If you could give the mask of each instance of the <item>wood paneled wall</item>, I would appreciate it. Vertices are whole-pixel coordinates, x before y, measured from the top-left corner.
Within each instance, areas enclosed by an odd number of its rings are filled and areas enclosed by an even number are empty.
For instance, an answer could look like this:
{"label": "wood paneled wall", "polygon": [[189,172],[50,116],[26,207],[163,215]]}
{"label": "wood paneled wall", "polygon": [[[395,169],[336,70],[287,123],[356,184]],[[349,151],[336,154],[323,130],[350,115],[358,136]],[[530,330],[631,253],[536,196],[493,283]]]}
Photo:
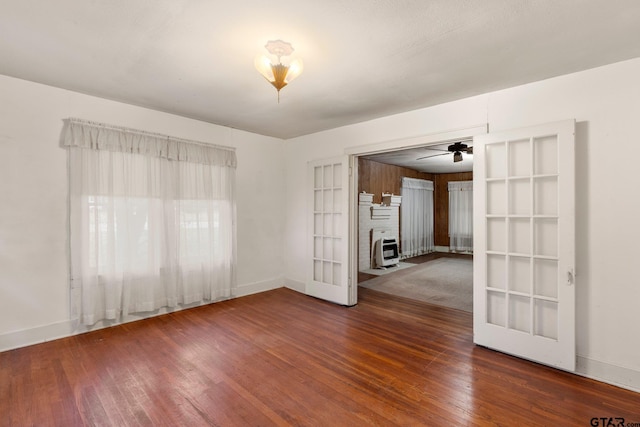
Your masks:
{"label": "wood paneled wall", "polygon": [[448,182],[473,180],[473,173],[469,172],[445,174],[437,174],[425,173],[402,167],[385,164],[365,159],[359,157],[358,170],[358,192],[374,193],[373,203],[381,203],[381,193],[401,194],[401,177],[409,177],[434,181],[434,210],[435,218],[434,223],[435,231],[434,242],[436,246],[449,246],[448,227]]}
{"label": "wood paneled wall", "polygon": [[449,246],[448,226],[449,208],[448,183],[451,181],[468,181],[473,179],[473,172],[464,172],[462,173],[434,174],[434,213],[435,217],[434,234],[434,244],[437,246]]}
{"label": "wood paneled wall", "polygon": [[374,194],[373,203],[381,203],[381,193],[391,193],[397,195],[401,195],[401,177],[406,177],[424,179],[433,181],[433,174],[420,172],[407,168],[385,164],[365,159],[359,157],[358,162],[358,193],[365,191]]}

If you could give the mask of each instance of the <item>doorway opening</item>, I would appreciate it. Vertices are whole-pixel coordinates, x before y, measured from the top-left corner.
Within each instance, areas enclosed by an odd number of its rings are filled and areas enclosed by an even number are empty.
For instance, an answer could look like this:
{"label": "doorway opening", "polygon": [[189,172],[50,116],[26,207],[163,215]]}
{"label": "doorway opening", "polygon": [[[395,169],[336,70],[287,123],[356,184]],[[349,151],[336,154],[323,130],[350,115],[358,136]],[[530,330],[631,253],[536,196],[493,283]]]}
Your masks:
{"label": "doorway opening", "polygon": [[357,304],[358,204],[358,158],[363,156],[449,142],[466,137],[472,140],[477,149],[474,168],[474,238],[473,289],[473,308],[474,342],[482,346],[565,370],[574,371],[576,362],[575,343],[575,120],[565,120],[488,134],[485,129],[459,131],[454,137],[444,138],[440,135],[378,144],[365,148],[347,149],[343,161],[349,160],[349,241],[348,279],[349,305]]}
{"label": "doorway opening", "polygon": [[[358,287],[373,289],[384,293],[423,301],[434,304],[471,312],[473,308],[473,276],[472,227],[468,230],[467,247],[460,246],[458,241],[452,247],[451,231],[449,225],[450,217],[449,184],[464,183],[471,184],[473,177],[472,139],[467,135],[465,138],[445,139],[407,148],[355,155],[352,163],[355,167],[353,188],[357,195],[355,202],[356,232],[351,235],[356,238],[355,247],[357,268],[356,283]],[[411,191],[407,190],[407,181],[412,185],[424,185],[431,190],[430,217],[420,223],[430,223],[430,227],[411,226],[411,221],[422,218],[421,207],[416,208],[410,199]],[[398,239],[400,254],[399,263],[391,265],[378,265],[376,249],[382,239]],[[471,225],[473,216],[470,203],[467,214]],[[461,153],[457,150],[460,146],[455,144],[461,144],[468,149]],[[411,239],[421,241],[416,245]],[[412,219],[409,210],[414,212]]]}

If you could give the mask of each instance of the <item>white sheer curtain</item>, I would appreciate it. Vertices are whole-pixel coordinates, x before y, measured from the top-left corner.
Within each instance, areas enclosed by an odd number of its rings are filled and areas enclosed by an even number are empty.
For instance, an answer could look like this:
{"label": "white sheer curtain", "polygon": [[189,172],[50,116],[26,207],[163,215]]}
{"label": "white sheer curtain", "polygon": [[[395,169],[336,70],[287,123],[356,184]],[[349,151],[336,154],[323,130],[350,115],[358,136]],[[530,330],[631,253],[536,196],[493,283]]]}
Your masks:
{"label": "white sheer curtain", "polygon": [[449,226],[450,250],[457,252],[469,252],[473,250],[473,181],[453,181],[448,183],[449,199]]}
{"label": "white sheer curtain", "polygon": [[69,152],[70,194],[70,238],[72,289],[77,301],[75,309],[82,323],[90,325],[104,319],[117,320],[130,313],[151,311],[162,307],[216,300],[232,296],[236,283],[235,224],[235,175],[236,157],[233,149],[181,140],[160,135],[71,119],[67,121],[62,142]]}
{"label": "white sheer curtain", "polygon": [[434,214],[433,193],[434,187],[432,181],[403,177],[402,179],[401,192],[402,197],[400,211],[401,209],[401,250],[403,258],[417,256],[434,251]]}

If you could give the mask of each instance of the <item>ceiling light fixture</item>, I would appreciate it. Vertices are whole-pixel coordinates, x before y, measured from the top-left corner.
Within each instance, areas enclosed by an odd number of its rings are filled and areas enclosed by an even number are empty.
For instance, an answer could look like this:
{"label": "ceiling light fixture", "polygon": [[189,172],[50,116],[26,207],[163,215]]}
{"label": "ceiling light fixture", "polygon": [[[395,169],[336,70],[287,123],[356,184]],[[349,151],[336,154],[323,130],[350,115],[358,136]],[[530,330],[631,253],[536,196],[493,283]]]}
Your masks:
{"label": "ceiling light fixture", "polygon": [[416,160],[428,159],[428,158],[446,155],[453,154],[453,162],[455,163],[463,161],[463,152],[469,155],[473,155],[473,147],[466,144],[461,141],[452,144],[448,146],[446,150],[441,148],[423,147],[427,150],[439,151],[443,153],[426,156],[417,158]]}
{"label": "ceiling light fixture", "polygon": [[303,69],[303,65],[301,59],[287,60],[283,64],[282,57],[289,57],[293,54],[294,49],[290,43],[279,40],[273,40],[266,43],[265,47],[269,54],[258,55],[255,60],[255,67],[276,89],[278,93],[278,104],[280,99],[279,91],[295,78],[300,75]]}

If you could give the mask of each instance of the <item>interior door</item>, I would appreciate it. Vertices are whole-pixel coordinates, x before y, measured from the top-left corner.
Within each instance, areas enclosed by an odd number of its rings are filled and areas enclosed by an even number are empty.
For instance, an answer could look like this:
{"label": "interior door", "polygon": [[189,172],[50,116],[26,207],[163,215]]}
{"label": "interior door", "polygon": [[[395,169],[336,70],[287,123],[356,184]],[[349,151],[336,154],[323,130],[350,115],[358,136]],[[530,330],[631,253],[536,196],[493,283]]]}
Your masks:
{"label": "interior door", "polygon": [[349,277],[349,247],[348,243],[349,221],[349,172],[348,155],[340,158],[310,162],[308,166],[308,177],[310,202],[309,235],[309,252],[313,255],[306,258],[311,260],[310,270],[306,285],[306,294],[343,305],[354,305]]}
{"label": "interior door", "polygon": [[575,259],[574,136],[575,122],[572,120],[474,137],[474,342],[480,345],[570,371],[575,371],[575,295],[574,272]]}

